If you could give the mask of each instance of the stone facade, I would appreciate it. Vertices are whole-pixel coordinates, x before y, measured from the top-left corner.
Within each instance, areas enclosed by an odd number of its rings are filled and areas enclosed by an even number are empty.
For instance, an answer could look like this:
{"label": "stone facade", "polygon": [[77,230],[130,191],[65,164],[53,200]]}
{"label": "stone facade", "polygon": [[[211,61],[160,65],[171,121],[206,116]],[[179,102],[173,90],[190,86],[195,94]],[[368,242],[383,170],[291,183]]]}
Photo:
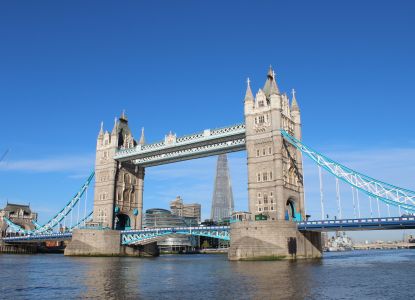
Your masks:
{"label": "stone facade", "polygon": [[244,102],[245,106],[246,143],[248,172],[248,188],[249,212],[253,215],[263,214],[267,216],[268,220],[262,221],[248,220],[231,224],[231,241],[228,256],[229,260],[315,258],[320,257],[322,252],[321,239],[321,234],[312,232],[302,233],[297,230],[297,225],[294,221],[305,220],[302,153],[282,138],[280,130],[283,129],[301,141],[301,122],[300,113],[294,89],[291,104],[287,95],[280,93],[272,68],[270,67],[264,87],[257,92],[255,98],[252,93],[249,80]]}
{"label": "stone facade", "polygon": [[[102,124],[97,140],[95,170],[96,175],[94,197],[94,211],[93,222],[98,224],[104,227],[122,229],[142,229],[142,224],[143,195],[144,175],[144,168],[136,166],[129,162],[120,163],[113,159],[118,148],[129,148],[134,147],[137,143],[134,139],[128,125],[128,120],[124,112],[121,117],[115,122],[112,132],[104,131]],[[141,140],[145,141],[143,135]]]}
{"label": "stone facade", "polygon": [[322,253],[321,234],[316,232],[310,232],[302,233],[297,230],[297,226],[294,222],[282,220],[269,220],[265,221],[244,221],[231,224],[231,239],[230,246],[227,257],[231,260],[280,259],[315,258],[320,258]]}
{"label": "stone facade", "polygon": [[300,112],[295,97],[295,93],[293,93],[292,105],[290,107],[288,96],[280,93],[275,78],[275,74],[270,67],[264,87],[258,91],[254,99],[249,82],[244,102],[245,106],[246,144],[247,154],[249,211],[253,214],[264,214],[275,220],[298,220],[305,217],[304,212],[304,201],[301,153],[288,143],[286,143],[280,133],[280,129],[284,129],[297,138],[301,140],[301,127]]}
{"label": "stone facade", "polygon": [[121,245],[121,233],[117,230],[107,230],[85,229],[78,229],[73,231],[72,240],[66,248],[64,254],[68,256],[157,256],[159,253],[158,248],[156,243],[151,243],[146,245],[128,246]]}
{"label": "stone facade", "polygon": [[8,224],[4,221],[3,217],[7,218],[12,222],[26,230],[32,230],[36,227],[33,222],[37,222],[37,213],[31,211],[30,206],[28,205],[15,204],[7,203],[6,207],[0,210],[0,237],[7,235]]}

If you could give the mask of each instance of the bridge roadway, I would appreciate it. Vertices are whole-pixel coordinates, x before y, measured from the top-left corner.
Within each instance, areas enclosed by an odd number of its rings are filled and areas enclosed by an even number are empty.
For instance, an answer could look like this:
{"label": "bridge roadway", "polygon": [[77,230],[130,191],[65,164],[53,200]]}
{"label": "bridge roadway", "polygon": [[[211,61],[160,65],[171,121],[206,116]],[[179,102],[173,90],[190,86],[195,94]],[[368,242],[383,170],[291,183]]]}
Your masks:
{"label": "bridge roadway", "polygon": [[[415,216],[409,217],[393,217],[371,218],[328,220],[304,221],[298,223],[298,230],[303,231],[315,231],[319,232],[340,231],[354,231],[377,230],[384,230],[415,229]],[[122,239],[121,243],[125,245],[140,244],[144,244],[166,238],[178,234],[187,235],[204,236],[226,240],[230,240],[230,226],[202,226],[198,227],[182,227],[162,228],[138,230],[127,230],[121,231]],[[28,243],[49,241],[56,240],[70,240],[72,236],[71,232],[65,233],[55,233],[9,237],[2,238],[4,242],[12,244],[17,243]]]}

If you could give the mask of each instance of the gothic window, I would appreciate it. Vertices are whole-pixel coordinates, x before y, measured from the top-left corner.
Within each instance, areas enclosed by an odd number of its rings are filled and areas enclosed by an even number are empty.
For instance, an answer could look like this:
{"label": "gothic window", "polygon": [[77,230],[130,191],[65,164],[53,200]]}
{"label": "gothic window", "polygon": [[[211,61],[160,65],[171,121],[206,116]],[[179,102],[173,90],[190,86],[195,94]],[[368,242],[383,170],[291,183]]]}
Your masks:
{"label": "gothic window", "polygon": [[259,123],[258,122],[258,120],[256,116],[255,118],[255,124]]}
{"label": "gothic window", "polygon": [[259,124],[263,124],[265,121],[265,117],[262,115],[258,117],[258,122]]}
{"label": "gothic window", "polygon": [[268,172],[264,172],[263,175],[263,181],[267,181],[268,180],[267,176],[268,178],[267,173]]}
{"label": "gothic window", "polygon": [[125,174],[124,177],[124,181],[126,184],[130,184],[130,178],[129,174]]}
{"label": "gothic window", "polygon": [[263,107],[264,106],[264,102],[262,99],[258,101],[258,105],[259,107]]}

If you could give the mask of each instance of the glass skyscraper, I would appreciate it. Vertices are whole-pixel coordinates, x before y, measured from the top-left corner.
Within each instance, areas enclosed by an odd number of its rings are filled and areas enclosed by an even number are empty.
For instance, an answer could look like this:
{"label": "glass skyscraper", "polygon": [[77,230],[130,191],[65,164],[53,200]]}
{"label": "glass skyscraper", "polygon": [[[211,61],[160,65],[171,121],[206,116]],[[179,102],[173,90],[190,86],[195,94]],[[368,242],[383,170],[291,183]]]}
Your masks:
{"label": "glass skyscraper", "polygon": [[234,209],[234,205],[230,174],[229,172],[227,156],[226,153],[218,156],[216,172],[214,187],[214,190],[212,198],[211,219],[216,222],[228,219],[231,215]]}

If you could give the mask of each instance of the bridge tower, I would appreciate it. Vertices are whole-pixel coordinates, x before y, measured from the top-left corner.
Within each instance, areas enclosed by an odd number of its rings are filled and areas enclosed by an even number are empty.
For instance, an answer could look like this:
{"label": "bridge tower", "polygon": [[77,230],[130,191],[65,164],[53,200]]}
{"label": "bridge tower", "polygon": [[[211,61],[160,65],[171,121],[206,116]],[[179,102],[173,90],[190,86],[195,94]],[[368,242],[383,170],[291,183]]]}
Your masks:
{"label": "bridge tower", "polygon": [[270,66],[264,87],[258,91],[254,97],[248,79],[244,105],[248,175],[248,194],[249,210],[252,215],[267,215],[267,220],[259,219],[245,220],[231,224],[231,240],[227,258],[231,260],[270,259],[271,258],[302,258],[321,257],[321,234],[313,232],[302,233],[298,231],[296,221],[300,221],[305,218],[302,158],[301,153],[283,139],[280,130],[282,128],[301,141],[301,119],[299,107],[293,90],[291,105],[288,96],[280,91],[277,84],[274,72]]}
{"label": "bridge tower", "polygon": [[[118,148],[132,148],[137,145],[137,141],[135,141],[128,125],[128,119],[124,111],[119,119],[115,119],[113,128],[111,133],[104,131],[102,122],[100,131],[97,139],[95,169],[94,213],[93,222],[105,227],[113,229],[141,229],[142,223],[143,194],[144,172],[144,168],[134,165],[130,162],[118,162],[113,159]],[[144,144],[144,130],[139,143]]]}
{"label": "bridge tower", "polygon": [[264,87],[257,92],[254,99],[248,79],[244,103],[244,109],[246,129],[246,141],[248,172],[248,186],[249,210],[253,215],[262,214],[266,215],[272,220],[291,220],[298,221],[304,218],[304,200],[301,152],[290,144],[285,142],[279,130],[283,129],[301,141],[301,123],[299,107],[293,90],[291,105],[287,95],[280,92],[276,80],[274,72],[270,66]]}

